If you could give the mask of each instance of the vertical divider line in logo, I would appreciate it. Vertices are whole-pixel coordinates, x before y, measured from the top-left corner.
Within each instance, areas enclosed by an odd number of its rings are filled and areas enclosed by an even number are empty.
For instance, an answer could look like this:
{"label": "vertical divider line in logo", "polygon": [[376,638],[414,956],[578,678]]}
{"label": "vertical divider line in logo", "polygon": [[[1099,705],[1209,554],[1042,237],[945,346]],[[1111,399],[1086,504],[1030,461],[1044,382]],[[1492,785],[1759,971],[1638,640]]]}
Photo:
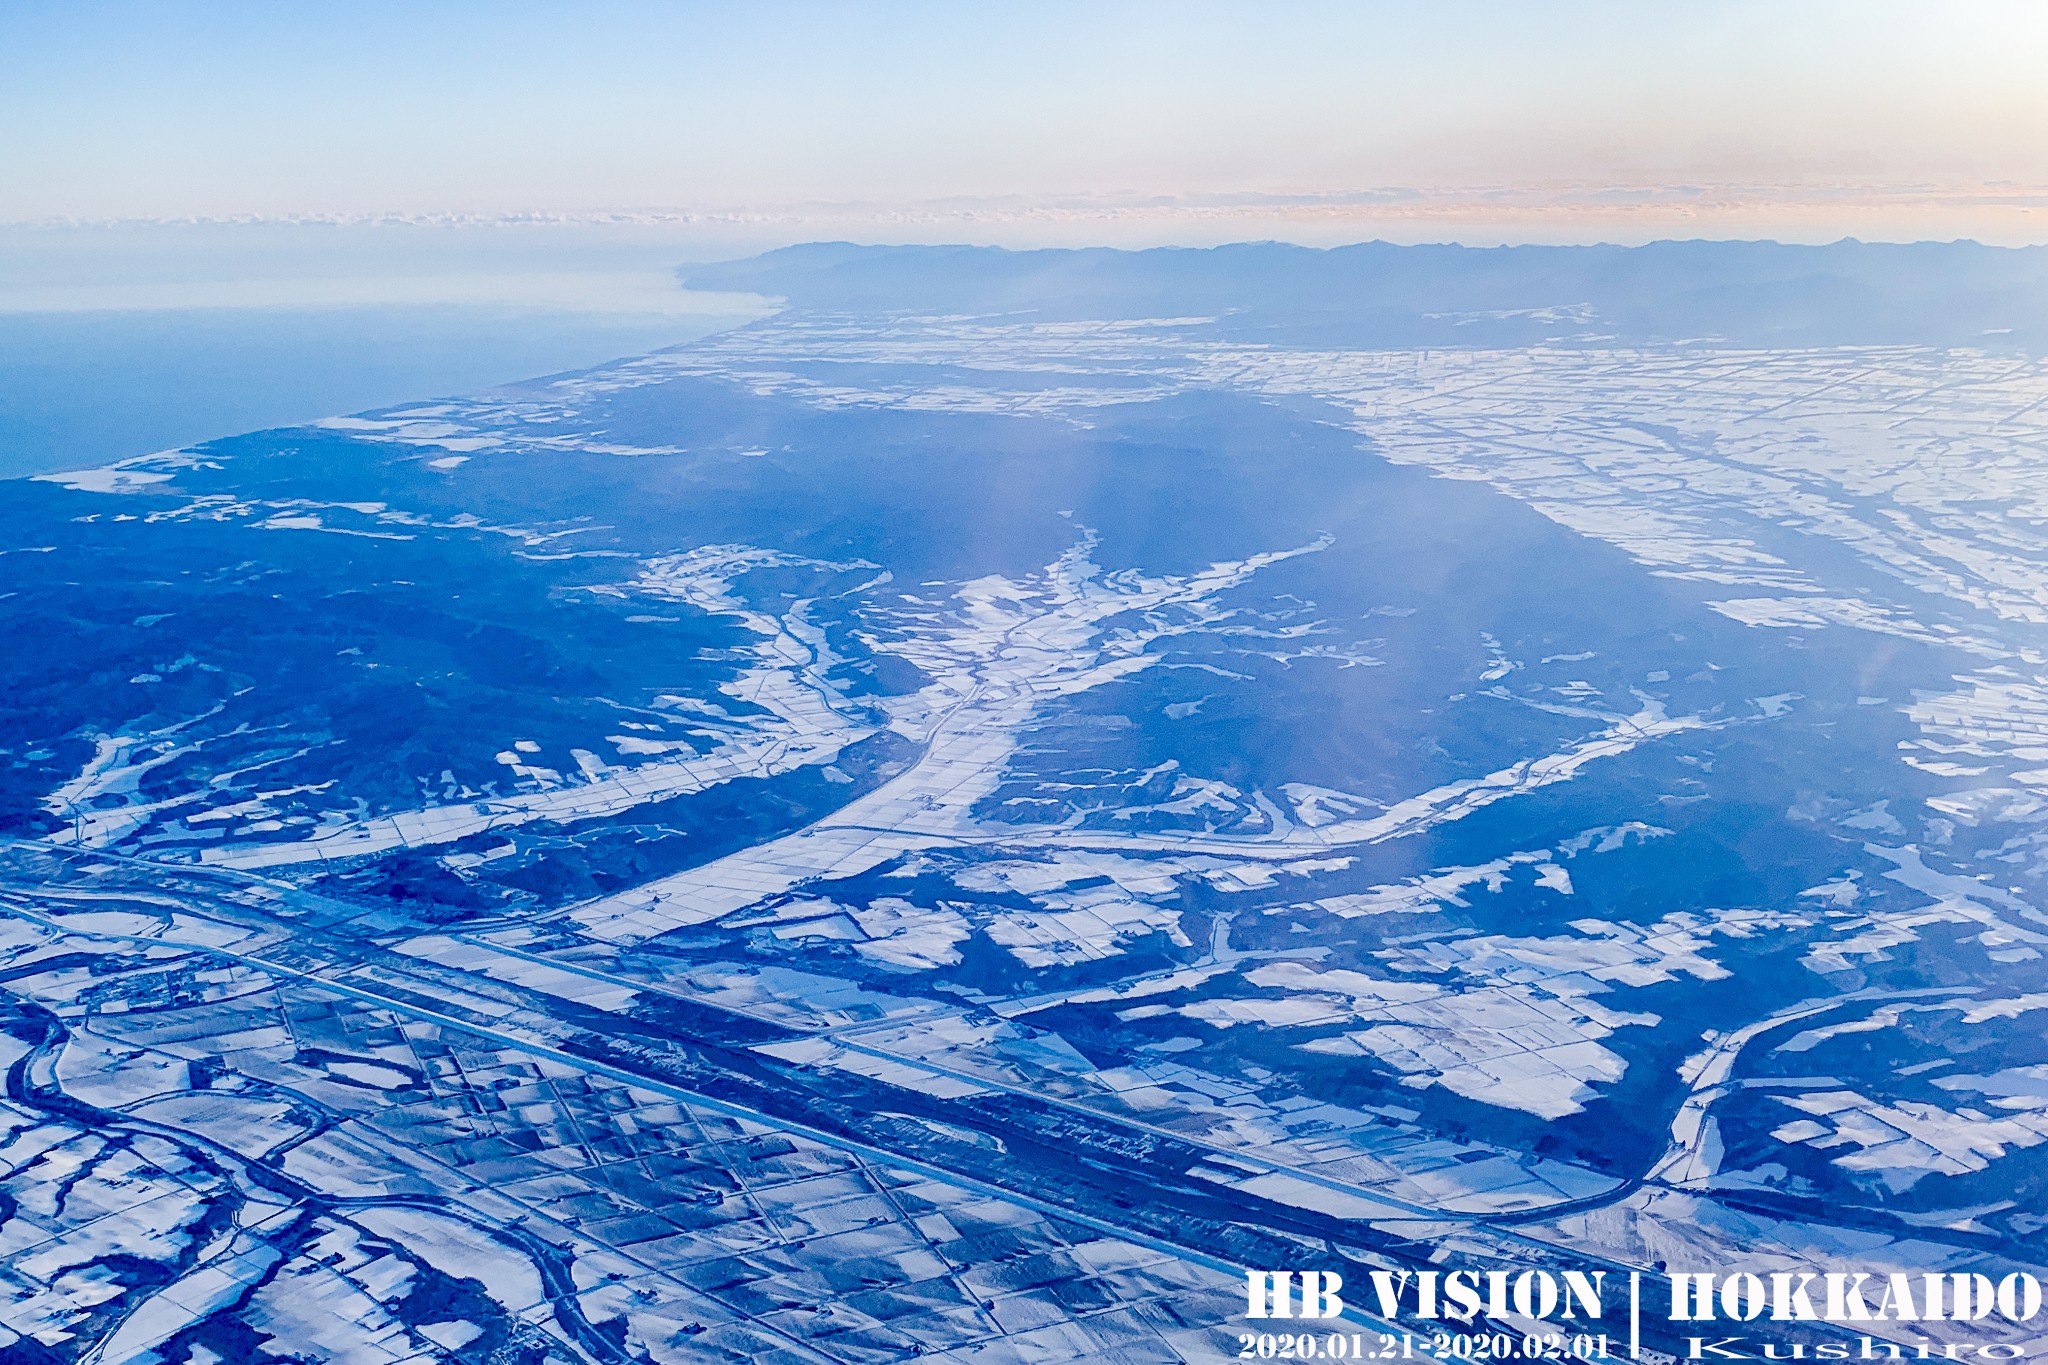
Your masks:
{"label": "vertical divider line in logo", "polygon": [[1637,1271],[1630,1271],[1630,1311],[1629,1356],[1631,1360],[1639,1359],[1640,1313],[1640,1287],[1641,1273]]}

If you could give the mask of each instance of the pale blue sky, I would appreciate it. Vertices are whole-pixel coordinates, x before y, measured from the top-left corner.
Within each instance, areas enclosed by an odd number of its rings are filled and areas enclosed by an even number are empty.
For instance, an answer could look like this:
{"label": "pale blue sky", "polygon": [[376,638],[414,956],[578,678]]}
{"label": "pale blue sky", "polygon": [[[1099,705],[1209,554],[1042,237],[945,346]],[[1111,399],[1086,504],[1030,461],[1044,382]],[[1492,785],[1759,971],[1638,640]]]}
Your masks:
{"label": "pale blue sky", "polygon": [[1582,211],[1610,192],[1623,197],[1760,186],[1817,214],[1815,231],[1858,229],[1858,195],[2012,197],[2048,184],[2048,5],[1981,0],[1813,2],[1289,3],[772,3],[241,3],[0,3],[0,219],[763,208],[854,200],[873,213],[940,200],[977,199],[994,219],[1086,199],[1143,215],[1149,195],[1204,202],[1230,222],[1232,194],[1315,196],[1411,186],[1456,200],[1501,187],[1540,200],[1565,185]]}

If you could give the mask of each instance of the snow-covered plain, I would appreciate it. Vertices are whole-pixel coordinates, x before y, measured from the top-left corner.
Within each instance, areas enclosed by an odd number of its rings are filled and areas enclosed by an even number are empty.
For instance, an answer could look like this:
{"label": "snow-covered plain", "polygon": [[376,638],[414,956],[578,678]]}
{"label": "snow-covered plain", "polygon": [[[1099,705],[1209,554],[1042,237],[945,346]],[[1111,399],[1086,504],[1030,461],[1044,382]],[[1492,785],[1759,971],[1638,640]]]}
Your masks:
{"label": "snow-covered plain", "polygon": [[[22,711],[0,892],[4,984],[24,1089],[7,1101],[0,1324],[49,1348],[172,1365],[256,1351],[324,1359],[1193,1359],[1223,1355],[1237,1271],[1324,1246],[1349,1264],[1719,1265],[1740,1250],[1763,1269],[1983,1270],[2048,1262],[2048,1056],[2040,1041],[2048,860],[2048,366],[2018,353],[1892,345],[1790,350],[1720,342],[1393,349],[1245,337],[1198,315],[1082,320],[793,312],[692,346],[484,395],[353,417],[42,482],[15,535],[41,596],[108,642]],[[1884,1324],[1903,1343],[1940,1339],[1940,1325]]]}

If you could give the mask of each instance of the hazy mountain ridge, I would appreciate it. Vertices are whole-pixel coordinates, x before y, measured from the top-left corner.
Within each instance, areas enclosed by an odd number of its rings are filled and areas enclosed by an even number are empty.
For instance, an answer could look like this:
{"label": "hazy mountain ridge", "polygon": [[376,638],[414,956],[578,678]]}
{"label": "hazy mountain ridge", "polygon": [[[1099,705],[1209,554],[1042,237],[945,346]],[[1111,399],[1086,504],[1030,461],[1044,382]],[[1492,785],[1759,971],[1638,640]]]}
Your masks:
{"label": "hazy mountain ridge", "polygon": [[683,267],[678,274],[690,287],[776,295],[802,311],[1024,314],[1038,320],[1187,316],[1218,317],[1221,336],[1291,345],[1406,346],[1653,343],[1692,340],[1775,346],[1911,344],[2048,347],[2048,248],[2001,248],[1968,242],[1891,244],[1844,241],[1817,247],[1761,242],[1673,241],[1635,247],[1397,245],[1378,241],[1327,250],[1267,242],[1203,248],[1009,250],[995,247],[864,246],[841,242],[794,246],[741,261]]}

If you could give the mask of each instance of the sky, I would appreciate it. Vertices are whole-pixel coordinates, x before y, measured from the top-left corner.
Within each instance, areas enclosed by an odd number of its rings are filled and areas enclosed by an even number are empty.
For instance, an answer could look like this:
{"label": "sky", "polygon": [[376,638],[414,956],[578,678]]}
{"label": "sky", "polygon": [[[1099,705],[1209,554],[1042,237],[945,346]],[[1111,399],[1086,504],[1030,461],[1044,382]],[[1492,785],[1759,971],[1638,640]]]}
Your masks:
{"label": "sky", "polygon": [[1029,3],[681,3],[323,0],[33,4],[0,0],[0,223],[254,217],[625,216],[730,236],[1120,242],[1273,236],[1298,240],[1638,240],[1667,235],[2048,240],[2048,5],[2002,0],[1788,0],[1260,3],[1033,0]]}

